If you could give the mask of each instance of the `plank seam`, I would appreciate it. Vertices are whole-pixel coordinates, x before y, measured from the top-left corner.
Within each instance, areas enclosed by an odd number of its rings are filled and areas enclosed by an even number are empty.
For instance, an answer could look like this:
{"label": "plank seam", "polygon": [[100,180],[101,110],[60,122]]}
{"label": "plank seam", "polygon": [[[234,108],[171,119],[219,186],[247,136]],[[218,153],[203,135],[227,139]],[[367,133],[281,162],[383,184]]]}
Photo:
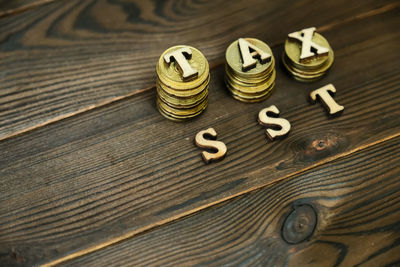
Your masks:
{"label": "plank seam", "polygon": [[0,9],[0,18],[6,17],[11,15],[15,15],[16,14],[21,13],[30,9],[56,1],[57,0],[41,0],[39,1],[21,6],[22,7],[17,7],[15,8],[2,11]]}
{"label": "plank seam", "polygon": [[[266,183],[251,187],[247,189],[227,197],[219,199],[213,202],[208,203],[191,210],[187,211],[159,221],[147,226],[142,227],[120,236],[94,246],[81,250],[47,263],[41,265],[41,267],[50,267],[94,252],[127,240],[128,239],[157,227],[182,219],[211,207],[244,195],[268,186],[280,181],[289,179],[307,172],[314,168],[327,164],[339,159],[383,143],[395,138],[400,137],[400,132],[399,132],[368,144],[363,145],[353,149],[322,160],[301,170]],[[249,175],[256,172],[256,171],[249,173]]]}

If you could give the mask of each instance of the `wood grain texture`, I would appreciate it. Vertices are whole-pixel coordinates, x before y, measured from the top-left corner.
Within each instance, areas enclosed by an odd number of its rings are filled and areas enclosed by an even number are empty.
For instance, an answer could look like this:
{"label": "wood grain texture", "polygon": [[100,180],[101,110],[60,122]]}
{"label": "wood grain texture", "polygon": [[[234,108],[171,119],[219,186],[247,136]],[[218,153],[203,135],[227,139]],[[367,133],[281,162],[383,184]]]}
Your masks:
{"label": "wood grain texture", "polygon": [[361,14],[370,14],[373,10],[384,11],[398,5],[398,1],[390,0],[367,0],[362,2],[341,0],[333,1],[295,1],[272,1],[268,2],[255,0],[245,1],[187,1],[171,1],[83,0],[57,1],[14,16],[6,17],[0,20],[0,140],[57,121],[134,94],[152,86],[155,80],[155,63],[164,49],[177,44],[189,44],[201,50],[212,63],[221,62],[226,48],[230,42],[239,37],[248,36],[259,38],[272,45],[282,42],[287,33],[311,25],[326,29],[338,22],[355,19]]}
{"label": "wood grain texture", "polygon": [[[211,71],[210,102],[208,110],[195,121],[179,124],[165,120],[156,110],[154,89],[106,106],[5,141],[0,143],[0,261],[11,265],[20,263],[28,265],[76,256],[122,240],[150,228],[178,218],[281,179],[285,179],[300,172],[398,135],[400,131],[400,90],[399,55],[397,51],[400,35],[398,31],[399,8],[328,30],[324,34],[334,49],[337,60],[328,76],[314,84],[301,84],[289,78],[278,62],[276,90],[267,102],[250,105],[238,102],[229,96],[223,82],[223,65]],[[263,128],[257,125],[256,115],[260,109],[274,103],[281,111],[281,116],[288,119],[293,127],[290,135],[284,140],[271,143],[267,141]],[[228,147],[228,154],[222,162],[205,166],[200,155],[200,150],[192,143],[196,132],[213,126]],[[328,120],[322,107],[309,105],[306,100],[310,91],[328,83],[334,83],[338,91],[335,99],[346,108],[342,117]],[[281,45],[272,50],[277,58],[281,53]]]}
{"label": "wood grain texture", "polygon": [[25,11],[32,8],[37,7],[44,4],[49,3],[56,0],[0,0],[0,17],[10,16],[11,15]]}
{"label": "wood grain texture", "polygon": [[[386,266],[400,261],[400,176],[400,136],[388,141],[322,166],[311,171],[260,189],[184,219],[142,234],[129,240],[66,263],[66,266],[187,266],[317,266]],[[297,209],[306,205],[313,207],[317,214],[317,223],[313,235],[302,243],[288,244],[282,237],[282,230],[285,220],[293,209]],[[301,234],[303,229],[296,229],[293,233]]]}

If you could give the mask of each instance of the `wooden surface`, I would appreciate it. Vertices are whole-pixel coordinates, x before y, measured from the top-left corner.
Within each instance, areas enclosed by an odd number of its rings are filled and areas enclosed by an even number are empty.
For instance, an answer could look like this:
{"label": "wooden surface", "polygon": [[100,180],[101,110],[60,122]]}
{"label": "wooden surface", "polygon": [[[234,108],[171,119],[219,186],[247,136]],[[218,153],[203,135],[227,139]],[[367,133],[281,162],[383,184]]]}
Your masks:
{"label": "wooden surface", "polygon": [[0,0],[0,17],[3,17],[11,15],[25,11],[39,6],[44,4],[49,3],[56,0]]}
{"label": "wooden surface", "polygon": [[319,26],[321,30],[328,29],[337,24],[356,19],[359,15],[369,16],[386,10],[398,5],[398,0],[366,0],[362,2],[341,0],[333,1],[315,1],[312,5],[306,1],[298,1],[295,5],[290,1],[272,1],[268,3],[259,0],[243,1],[230,1],[228,6],[224,1],[213,1],[201,4],[194,2],[160,1],[156,4],[140,1],[115,1],[71,0],[69,1],[58,1],[32,9],[26,12],[6,17],[0,21],[0,108],[0,140],[115,101],[153,87],[155,79],[155,63],[162,52],[168,47],[178,44],[189,44],[201,50],[206,56],[212,65],[222,62],[226,47],[234,40],[242,36],[250,36],[262,39],[272,45],[282,43],[288,32],[312,25]]}
{"label": "wooden surface", "polygon": [[[92,262],[143,264],[207,263],[217,265],[224,263],[254,265],[310,263],[334,265],[341,262],[345,266],[356,264],[387,264],[399,261],[398,240],[398,139],[400,130],[399,5],[397,1],[366,1],[359,3],[344,1],[297,1],[295,5],[285,1],[266,3],[262,1],[200,3],[196,2],[162,2],[158,3],[118,1],[55,1],[20,13],[12,13],[0,19],[0,180],[0,263],[5,266]],[[190,122],[179,124],[167,121],[155,110],[154,65],[161,52],[171,44],[185,43],[199,48],[211,62],[210,105],[202,116]],[[230,97],[223,83],[223,60],[225,48],[238,36],[252,36],[266,41],[271,45],[278,64],[275,90],[271,98],[260,104],[243,104]],[[335,52],[335,65],[325,78],[313,84],[302,84],[290,78],[280,63],[282,44],[287,33],[306,26],[316,26],[329,41]],[[282,240],[278,227],[292,206],[303,199],[314,205],[319,219],[316,231],[310,240],[290,247]],[[197,131],[213,126],[228,147],[228,154],[222,162],[205,165],[192,141]],[[274,103],[293,127],[287,139],[273,142],[267,141],[264,130],[256,121],[258,110]],[[320,104],[311,105],[306,101],[310,91],[331,82],[338,90],[335,99],[346,108],[341,117],[329,120]],[[224,229],[251,229],[232,242]],[[281,201],[263,194],[279,194],[285,187],[287,199]],[[209,232],[210,236],[199,239],[192,231]],[[253,207],[255,212],[244,216],[245,204]],[[228,224],[229,215],[239,219]],[[176,237],[168,244],[168,236],[172,234]],[[318,256],[323,252],[333,257]],[[210,227],[207,218],[214,218]],[[273,204],[277,210],[268,212]]]}
{"label": "wooden surface", "polygon": [[[148,266],[156,263],[162,266],[176,266],[181,264],[230,266],[235,265],[286,266],[303,266],[307,265],[324,266],[381,266],[393,264],[400,259],[397,255],[400,251],[400,193],[400,181],[398,176],[400,167],[400,136],[386,142],[366,149],[334,161],[332,165],[324,165],[307,172],[247,194],[174,223],[169,224],[121,243],[74,260],[66,265],[77,266],[98,266],[103,264],[120,265]],[[288,244],[281,238],[281,229],[286,217],[295,207],[310,204],[318,213],[318,222],[313,235],[308,241],[295,244]]]}

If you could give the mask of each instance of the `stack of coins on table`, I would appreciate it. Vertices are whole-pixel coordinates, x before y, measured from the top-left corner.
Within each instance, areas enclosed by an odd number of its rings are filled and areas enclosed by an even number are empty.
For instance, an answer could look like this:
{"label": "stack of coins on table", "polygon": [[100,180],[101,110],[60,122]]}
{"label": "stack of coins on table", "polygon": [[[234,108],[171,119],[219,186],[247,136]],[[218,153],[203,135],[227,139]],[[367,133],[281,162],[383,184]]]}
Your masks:
{"label": "stack of coins on table", "polygon": [[275,68],[275,61],[270,47],[262,41],[252,38],[241,38],[235,41],[227,48],[226,53],[225,80],[227,87],[234,98],[243,102],[259,102],[265,100],[270,94],[273,89],[276,75]]}
{"label": "stack of coins on table", "polygon": [[317,80],[325,74],[331,66],[334,60],[334,54],[327,40],[321,35],[315,32],[315,27],[304,29],[300,31],[289,34],[285,42],[284,51],[282,58],[283,63],[286,68],[293,76],[297,81],[308,82]]}
{"label": "stack of coins on table", "polygon": [[209,65],[203,54],[198,50],[189,46],[175,46],[168,49],[162,54],[156,67],[157,75],[157,80],[156,84],[157,92],[157,106],[161,114],[168,119],[176,121],[181,121],[192,118],[198,115],[207,107],[208,101],[208,90],[210,77],[209,72]]}

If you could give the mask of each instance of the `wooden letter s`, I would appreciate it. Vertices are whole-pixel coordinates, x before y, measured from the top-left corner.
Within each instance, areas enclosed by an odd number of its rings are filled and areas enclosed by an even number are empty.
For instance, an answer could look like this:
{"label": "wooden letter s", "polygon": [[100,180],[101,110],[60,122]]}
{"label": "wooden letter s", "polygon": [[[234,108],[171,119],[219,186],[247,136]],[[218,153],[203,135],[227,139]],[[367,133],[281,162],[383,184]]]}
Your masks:
{"label": "wooden letter s", "polygon": [[281,118],[268,117],[268,113],[272,113],[276,115],[279,115],[279,111],[277,107],[274,105],[271,106],[263,109],[259,112],[258,119],[259,123],[264,126],[269,127],[279,126],[282,128],[279,130],[267,129],[266,132],[268,137],[272,140],[276,137],[282,137],[288,134],[290,130],[291,126],[288,120]]}
{"label": "wooden letter s", "polygon": [[202,156],[204,160],[207,164],[211,161],[222,159],[225,155],[227,151],[227,147],[226,146],[223,142],[212,140],[208,140],[204,138],[204,135],[209,135],[214,138],[218,137],[216,131],[212,128],[208,128],[210,129],[200,131],[200,132],[196,134],[195,141],[197,146],[201,147],[202,148],[215,149],[218,151],[215,153],[210,153],[206,151],[202,151]]}

